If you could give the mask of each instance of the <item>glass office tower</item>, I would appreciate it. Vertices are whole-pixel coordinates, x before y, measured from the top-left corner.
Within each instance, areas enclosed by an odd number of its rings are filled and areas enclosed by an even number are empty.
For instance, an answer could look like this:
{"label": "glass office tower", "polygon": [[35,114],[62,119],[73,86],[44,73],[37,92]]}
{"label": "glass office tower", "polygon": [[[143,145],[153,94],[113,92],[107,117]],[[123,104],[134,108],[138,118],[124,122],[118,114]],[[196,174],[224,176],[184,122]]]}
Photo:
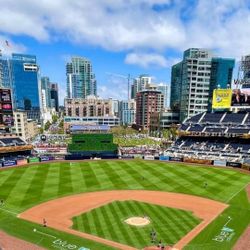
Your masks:
{"label": "glass office tower", "polygon": [[12,54],[12,58],[10,60],[10,65],[12,80],[13,102],[14,108],[27,111],[28,117],[30,119],[40,120],[40,110],[39,87],[39,68],[36,61],[36,56],[31,55],[19,54]]}
{"label": "glass office tower", "polygon": [[209,96],[209,104],[208,108],[211,112],[212,108],[212,102],[213,90],[218,88],[222,89],[226,89],[231,88],[232,79],[234,66],[235,66],[235,60],[230,58],[212,58],[211,67],[210,87]]}

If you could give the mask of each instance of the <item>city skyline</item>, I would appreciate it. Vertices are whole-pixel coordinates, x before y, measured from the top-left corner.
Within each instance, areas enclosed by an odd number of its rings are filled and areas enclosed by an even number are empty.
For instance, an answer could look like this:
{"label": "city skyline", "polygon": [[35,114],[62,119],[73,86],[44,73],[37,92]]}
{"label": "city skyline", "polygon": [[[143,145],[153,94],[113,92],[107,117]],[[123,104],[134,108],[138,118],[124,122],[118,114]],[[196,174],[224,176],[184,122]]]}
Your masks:
{"label": "city skyline", "polygon": [[[59,83],[60,95],[60,105],[66,95],[66,81],[65,66],[71,56],[82,56],[88,58],[92,63],[98,85],[97,91],[98,95],[104,98],[112,97],[122,99],[127,99],[126,79],[115,76],[115,74],[125,75],[131,74],[133,78],[145,73],[155,77],[155,82],[161,82],[170,83],[171,66],[182,59],[182,51],[192,47],[212,49],[217,56],[240,58],[241,55],[249,54],[249,32],[247,28],[250,21],[250,13],[248,1],[197,1],[175,1],[153,0],[149,1],[139,0],[130,2],[120,1],[99,1],[74,3],[67,1],[55,1],[51,5],[47,1],[37,2],[22,1],[22,5],[10,1],[1,3],[2,9],[0,20],[0,47],[4,55],[14,52],[35,55],[41,68],[41,74],[49,76],[52,81]],[[207,16],[205,12],[210,9],[214,9]],[[15,24],[22,20],[21,26]],[[143,15],[147,15],[147,19],[143,19]],[[109,72],[114,73],[114,75],[107,74]]]}

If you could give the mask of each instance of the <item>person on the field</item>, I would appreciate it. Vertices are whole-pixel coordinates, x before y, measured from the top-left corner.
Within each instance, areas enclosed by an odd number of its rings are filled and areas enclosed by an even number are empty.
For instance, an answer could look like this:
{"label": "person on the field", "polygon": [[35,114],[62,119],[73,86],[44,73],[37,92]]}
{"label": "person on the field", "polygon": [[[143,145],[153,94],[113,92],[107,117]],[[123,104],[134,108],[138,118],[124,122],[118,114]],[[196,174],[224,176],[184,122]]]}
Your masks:
{"label": "person on the field", "polygon": [[47,222],[44,217],[43,222],[43,227],[47,227]]}
{"label": "person on the field", "polygon": [[0,205],[4,205],[4,200],[2,198],[0,201]]}
{"label": "person on the field", "polygon": [[160,247],[161,249],[162,243],[161,239],[160,238],[158,245],[158,247]]}
{"label": "person on the field", "polygon": [[207,188],[208,185],[207,182],[204,182],[204,188]]}
{"label": "person on the field", "polygon": [[150,234],[151,236],[151,241],[152,243],[156,241],[156,231],[154,231],[153,228]]}

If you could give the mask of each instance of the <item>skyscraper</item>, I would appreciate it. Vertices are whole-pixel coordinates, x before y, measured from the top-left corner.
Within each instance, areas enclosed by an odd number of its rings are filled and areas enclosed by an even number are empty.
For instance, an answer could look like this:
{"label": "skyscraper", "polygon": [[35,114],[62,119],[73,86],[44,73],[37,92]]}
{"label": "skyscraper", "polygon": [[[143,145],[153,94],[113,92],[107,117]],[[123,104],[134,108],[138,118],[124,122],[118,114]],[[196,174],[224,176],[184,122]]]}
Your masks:
{"label": "skyscraper", "polygon": [[208,109],[211,110],[212,108],[212,104],[213,90],[219,88],[224,89],[231,88],[232,79],[233,73],[233,69],[235,65],[235,60],[230,58],[212,58],[211,67],[210,87],[209,94]]}
{"label": "skyscraper", "polygon": [[2,63],[0,60],[0,87],[4,86],[3,85],[3,72]]}
{"label": "skyscraper", "polygon": [[122,125],[131,125],[135,123],[135,120],[136,104],[134,99],[130,99],[132,100],[128,100],[120,101],[119,104],[119,116],[121,124]]}
{"label": "skyscraper", "polygon": [[173,111],[179,111],[180,109],[181,91],[181,82],[182,76],[181,78],[182,70],[182,62],[180,62],[172,66],[171,75],[171,89],[170,102],[170,106]]}
{"label": "skyscraper", "polygon": [[92,66],[91,61],[87,59],[82,57],[71,57],[71,62],[67,63],[66,67],[67,83],[67,97],[70,98],[85,98],[90,95],[95,95],[96,97],[97,92],[96,87],[96,83],[95,76],[92,70]]}
{"label": "skyscraper", "polygon": [[44,110],[47,108],[51,107],[50,88],[50,81],[49,77],[45,76],[44,76],[42,77],[41,78],[41,92],[42,106]]}
{"label": "skyscraper", "polygon": [[6,79],[10,79],[11,83],[11,86],[13,94],[13,103],[14,109],[26,110],[28,114],[28,118],[38,120],[40,119],[40,109],[39,86],[39,68],[36,61],[36,56],[31,55],[19,54],[12,54],[11,59],[7,60],[8,64],[8,71],[6,65],[6,71],[3,72],[4,76],[4,85],[6,86],[8,82]]}
{"label": "skyscraper", "polygon": [[137,92],[141,91],[146,89],[148,85],[150,85],[152,81],[152,77],[151,77],[147,75],[140,75],[139,77],[135,78],[132,85],[131,86],[131,97],[133,100],[136,96]]}
{"label": "skyscraper", "polygon": [[162,93],[160,91],[156,90],[145,90],[138,92],[136,96],[136,124],[138,128],[144,129],[148,129],[150,125],[151,115],[158,113],[163,109],[164,101],[164,97]]}
{"label": "skyscraper", "polygon": [[44,110],[52,108],[56,108],[55,109],[57,112],[59,109],[58,90],[58,85],[59,84],[50,82],[50,81],[49,77],[46,76],[42,77],[41,78],[41,92],[42,106]]}
{"label": "skyscraper", "polygon": [[231,82],[234,63],[234,59],[219,58],[213,57],[212,53],[205,49],[192,48],[185,51],[184,52],[183,60],[172,67],[171,80],[171,109],[180,111],[180,120],[182,121],[186,118],[208,110],[210,105],[209,100],[214,89],[221,84],[221,87],[227,86]]}
{"label": "skyscraper", "polygon": [[11,74],[10,61],[6,58],[4,58],[4,57],[0,55],[0,79],[1,83],[4,88],[11,88]]}
{"label": "skyscraper", "polygon": [[58,113],[59,109],[59,105],[58,92],[58,84],[56,83],[50,83],[50,106],[51,108],[55,108],[55,109]]}
{"label": "skyscraper", "polygon": [[168,98],[169,93],[168,89],[169,87],[168,85],[164,83],[159,83],[161,84],[157,85],[157,90],[158,90],[163,94],[164,98],[164,108],[166,108],[170,105],[168,103],[169,99],[169,96]]}

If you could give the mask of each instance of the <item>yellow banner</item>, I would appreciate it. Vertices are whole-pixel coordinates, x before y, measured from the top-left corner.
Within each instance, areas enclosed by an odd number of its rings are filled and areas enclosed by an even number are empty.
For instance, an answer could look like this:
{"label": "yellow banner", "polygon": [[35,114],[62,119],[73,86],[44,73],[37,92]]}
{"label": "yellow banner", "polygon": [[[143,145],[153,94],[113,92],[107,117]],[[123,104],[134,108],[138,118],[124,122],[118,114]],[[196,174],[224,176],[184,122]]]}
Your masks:
{"label": "yellow banner", "polygon": [[226,109],[231,107],[232,94],[232,90],[230,89],[215,89],[213,92],[213,97],[212,108],[215,109]]}

